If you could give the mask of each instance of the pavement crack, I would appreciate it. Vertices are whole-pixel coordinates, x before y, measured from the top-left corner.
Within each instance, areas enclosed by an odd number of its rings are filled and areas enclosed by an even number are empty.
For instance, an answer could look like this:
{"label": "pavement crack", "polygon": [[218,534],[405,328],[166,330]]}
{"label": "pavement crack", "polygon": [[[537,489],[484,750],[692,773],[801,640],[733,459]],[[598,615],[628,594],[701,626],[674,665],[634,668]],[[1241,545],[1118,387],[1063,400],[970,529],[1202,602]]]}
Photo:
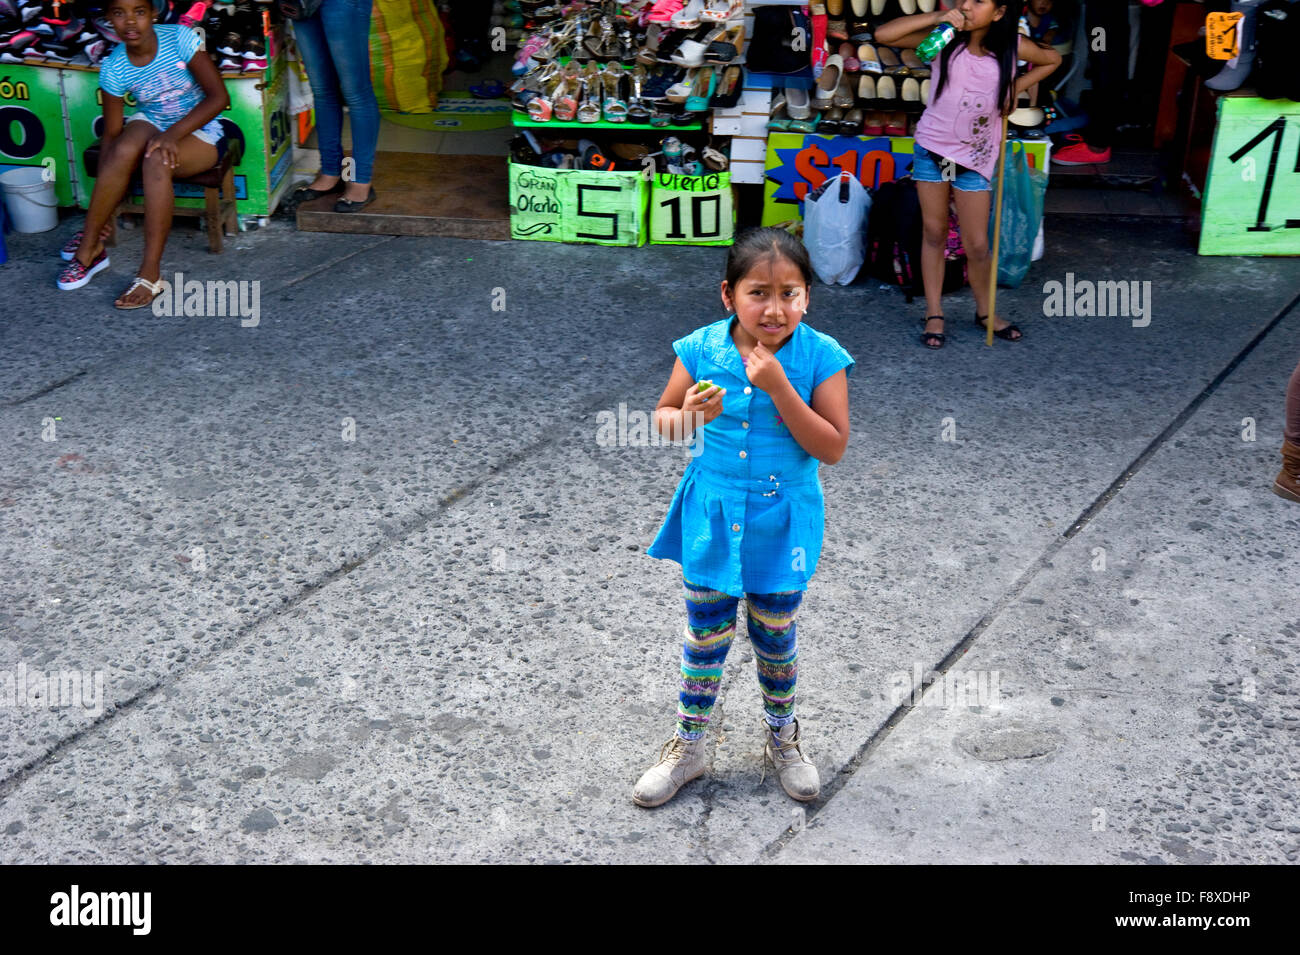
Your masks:
{"label": "pavement crack", "polygon": [[[427,511],[417,511],[412,518],[395,531],[382,535],[363,553],[342,563],[315,583],[287,597],[277,606],[251,621],[191,665],[163,674],[158,681],[122,702],[106,706],[105,712],[93,722],[74,731],[0,781],[0,802],[4,801],[28,779],[40,772],[53,758],[110,723],[178,682],[200,666],[206,666],[235,648],[268,623],[291,613],[308,600],[369,562],[377,556],[423,530],[452,506],[477,490],[490,479],[509,471],[569,434],[575,420],[581,420],[588,406],[609,407],[609,399],[617,399],[620,394],[610,389],[603,392],[592,392],[575,402],[576,415],[561,415],[533,441],[490,465],[475,478],[448,492]],[[657,373],[644,375],[640,382],[647,385],[659,379]],[[711,810],[711,802],[706,802],[706,817]]]}
{"label": "pavement crack", "polygon": [[18,406],[32,401],[44,396],[81,378],[87,374],[90,369],[83,368],[60,380],[52,383],[28,395],[0,402],[0,408],[8,408]]}

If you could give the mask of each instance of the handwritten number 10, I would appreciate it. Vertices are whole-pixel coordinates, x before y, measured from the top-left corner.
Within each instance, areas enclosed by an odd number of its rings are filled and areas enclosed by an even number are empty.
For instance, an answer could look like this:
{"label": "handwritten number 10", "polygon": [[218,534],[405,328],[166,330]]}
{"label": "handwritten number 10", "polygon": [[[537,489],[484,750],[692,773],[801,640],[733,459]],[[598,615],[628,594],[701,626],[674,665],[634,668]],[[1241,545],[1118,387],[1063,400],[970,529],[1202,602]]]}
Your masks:
{"label": "handwritten number 10", "polygon": [[[1265,224],[1265,220],[1273,186],[1281,146],[1286,124],[1286,116],[1280,116],[1228,157],[1234,164],[1271,135],[1275,135],[1255,224],[1246,231],[1269,231],[1273,228]],[[1285,224],[1285,228],[1300,228],[1300,219],[1288,219]],[[1294,171],[1300,173],[1300,144],[1298,144]]]}

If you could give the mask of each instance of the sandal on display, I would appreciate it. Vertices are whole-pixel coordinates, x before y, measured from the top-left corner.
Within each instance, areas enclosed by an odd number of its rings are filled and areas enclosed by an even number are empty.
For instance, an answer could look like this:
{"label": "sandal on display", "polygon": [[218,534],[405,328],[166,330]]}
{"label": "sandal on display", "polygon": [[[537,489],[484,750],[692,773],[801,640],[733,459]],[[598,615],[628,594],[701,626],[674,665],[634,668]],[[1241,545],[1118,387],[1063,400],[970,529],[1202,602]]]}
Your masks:
{"label": "sandal on display", "polygon": [[[1019,341],[1023,336],[1021,330],[1015,324],[1009,324],[1001,329],[994,329],[994,336],[1001,339],[1011,341]],[[980,317],[977,313],[975,316],[975,324],[987,333],[987,322],[988,316]]]}
{"label": "sandal on display", "polygon": [[650,122],[652,111],[642,100],[643,91],[647,77],[647,72],[644,65],[638,64],[631,72],[632,97],[628,104],[627,120],[637,124],[646,124]]}
{"label": "sandal on display", "polygon": [[691,0],[678,12],[673,15],[670,21],[675,28],[694,28],[699,26],[704,8],[704,0]]}
{"label": "sandal on display", "polygon": [[628,118],[629,106],[623,94],[622,88],[626,78],[626,73],[620,63],[615,62],[607,65],[603,74],[604,96],[602,107],[604,118],[607,122],[618,123],[626,122]]}
{"label": "sandal on display", "polygon": [[743,0],[707,0],[705,6],[700,15],[705,20],[711,20],[715,22],[725,22],[731,19],[743,16],[744,10]]}
{"label": "sandal on display", "polygon": [[[936,349],[943,347],[946,341],[946,336],[943,332],[924,331],[921,335],[921,341],[927,348]],[[923,319],[923,324],[927,325],[934,320],[943,321],[945,316],[939,315],[934,316],[929,316]]]}
{"label": "sandal on display", "polygon": [[713,63],[728,63],[740,57],[743,51],[745,36],[745,26],[741,23],[726,29],[722,36],[710,43],[705,53],[705,61]]}
{"label": "sandal on display", "polygon": [[600,122],[602,117],[601,105],[602,97],[601,71],[595,62],[588,64],[583,72],[582,81],[582,91],[583,99],[577,110],[577,120],[581,123],[593,123]]}
{"label": "sandal on display", "polygon": [[[154,283],[137,275],[131,284],[114,303],[116,308],[120,310],[131,310],[149,306],[163,291],[163,284],[161,280]],[[140,287],[145,288],[150,294],[148,301],[131,304],[117,304]]]}

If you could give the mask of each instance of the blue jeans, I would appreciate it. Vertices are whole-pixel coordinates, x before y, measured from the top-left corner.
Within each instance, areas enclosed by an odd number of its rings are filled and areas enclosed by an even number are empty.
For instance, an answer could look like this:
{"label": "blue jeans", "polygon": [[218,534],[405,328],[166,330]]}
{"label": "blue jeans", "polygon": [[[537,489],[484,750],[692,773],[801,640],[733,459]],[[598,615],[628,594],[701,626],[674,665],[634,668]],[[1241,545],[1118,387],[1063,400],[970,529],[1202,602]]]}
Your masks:
{"label": "blue jeans", "polygon": [[370,67],[370,40],[371,0],[323,0],[319,11],[309,19],[293,22],[294,36],[308,75],[315,103],[317,133],[321,154],[321,174],[333,176],[341,175],[343,158],[342,139],[342,103],[346,102],[350,115],[353,158],[355,162],[353,181],[364,183],[371,182],[380,122],[380,113],[372,85]]}
{"label": "blue jeans", "polygon": [[911,172],[913,180],[917,182],[936,182],[951,181],[953,188],[966,192],[990,191],[992,187],[989,180],[974,170],[953,162],[946,177],[937,156],[914,141],[913,148],[914,157]]}

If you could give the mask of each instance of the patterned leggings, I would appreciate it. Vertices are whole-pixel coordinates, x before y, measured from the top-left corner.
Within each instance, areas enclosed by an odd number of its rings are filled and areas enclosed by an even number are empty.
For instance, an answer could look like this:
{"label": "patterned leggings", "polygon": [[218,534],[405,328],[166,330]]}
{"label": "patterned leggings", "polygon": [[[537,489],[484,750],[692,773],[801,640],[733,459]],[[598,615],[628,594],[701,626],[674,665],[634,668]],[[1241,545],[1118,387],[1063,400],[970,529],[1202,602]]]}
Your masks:
{"label": "patterned leggings", "polygon": [[[686,740],[697,740],[704,734],[718,693],[725,659],[735,633],[739,598],[683,580],[688,621],[683,647],[677,733]],[[757,671],[767,723],[774,730],[793,721],[794,713],[797,655],[795,616],[803,596],[803,590],[765,594],[746,593],[748,633],[755,653]]]}

